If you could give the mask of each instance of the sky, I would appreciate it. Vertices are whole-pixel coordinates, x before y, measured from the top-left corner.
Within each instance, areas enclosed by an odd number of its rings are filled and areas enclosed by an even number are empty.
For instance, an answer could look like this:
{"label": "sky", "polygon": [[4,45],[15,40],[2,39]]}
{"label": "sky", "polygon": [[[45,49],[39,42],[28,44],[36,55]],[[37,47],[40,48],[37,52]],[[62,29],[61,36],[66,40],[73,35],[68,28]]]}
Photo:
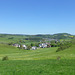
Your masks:
{"label": "sky", "polygon": [[49,34],[62,33],[66,33],[75,34],[75,0],[0,0],[0,33],[15,34],[28,34],[32,35],[37,34]]}

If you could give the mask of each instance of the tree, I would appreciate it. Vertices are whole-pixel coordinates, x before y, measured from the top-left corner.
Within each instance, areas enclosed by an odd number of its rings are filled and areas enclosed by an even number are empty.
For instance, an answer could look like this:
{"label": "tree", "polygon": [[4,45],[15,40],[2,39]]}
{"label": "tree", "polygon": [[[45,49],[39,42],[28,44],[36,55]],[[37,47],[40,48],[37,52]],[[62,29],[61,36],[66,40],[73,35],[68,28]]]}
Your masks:
{"label": "tree", "polygon": [[31,48],[31,46],[29,44],[27,47],[27,50],[30,50]]}
{"label": "tree", "polygon": [[31,46],[35,46],[34,43],[31,43]]}

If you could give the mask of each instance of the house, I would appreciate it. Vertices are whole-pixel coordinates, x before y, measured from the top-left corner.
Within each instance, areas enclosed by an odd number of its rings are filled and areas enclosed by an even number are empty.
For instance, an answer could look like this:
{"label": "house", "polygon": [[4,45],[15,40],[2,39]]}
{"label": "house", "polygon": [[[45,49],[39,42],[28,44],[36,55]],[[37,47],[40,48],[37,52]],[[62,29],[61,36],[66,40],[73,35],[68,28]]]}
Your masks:
{"label": "house", "polygon": [[16,44],[11,45],[15,47],[20,47],[20,45],[15,43]]}
{"label": "house", "polygon": [[51,43],[45,43],[47,44],[47,48],[51,47]]}
{"label": "house", "polygon": [[26,45],[22,45],[23,50],[24,49],[27,49],[27,46]]}
{"label": "house", "polygon": [[37,47],[35,46],[33,46],[32,49],[33,50],[37,49]]}
{"label": "house", "polygon": [[38,45],[40,46],[38,47],[45,48],[47,47],[47,44],[45,43],[43,43]]}
{"label": "house", "polygon": [[41,43],[43,44],[39,44],[40,49],[41,48],[44,48],[49,47],[47,48],[51,47],[50,43]]}

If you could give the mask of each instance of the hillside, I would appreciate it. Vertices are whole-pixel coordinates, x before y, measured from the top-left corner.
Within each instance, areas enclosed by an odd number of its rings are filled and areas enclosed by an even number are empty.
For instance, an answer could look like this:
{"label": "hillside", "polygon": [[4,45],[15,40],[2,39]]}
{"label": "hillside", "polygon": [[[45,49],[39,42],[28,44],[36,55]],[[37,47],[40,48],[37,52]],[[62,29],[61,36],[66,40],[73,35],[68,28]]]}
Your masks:
{"label": "hillside", "polygon": [[[19,50],[19,49],[8,45],[0,44],[0,74],[3,75],[75,75],[75,45],[74,45],[67,49],[62,51],[56,52],[57,48],[57,47],[48,48],[44,48],[43,50],[43,48],[36,50],[21,50],[23,49]],[[3,61],[2,62],[2,58],[5,56],[7,56],[9,60]],[[60,60],[56,59],[60,56]]]}
{"label": "hillside", "polygon": [[44,48],[43,50],[43,48],[35,50],[21,50],[23,49],[20,50],[17,48],[10,46],[6,45],[2,45],[1,43],[0,48],[0,58],[1,60],[3,56],[9,56],[7,57],[11,60],[38,60],[51,59],[57,59],[58,55],[59,57],[60,55],[61,59],[74,59],[75,57],[75,49],[74,51],[75,47],[75,46],[73,46],[63,51],[57,52],[56,53],[57,47],[48,48]]}

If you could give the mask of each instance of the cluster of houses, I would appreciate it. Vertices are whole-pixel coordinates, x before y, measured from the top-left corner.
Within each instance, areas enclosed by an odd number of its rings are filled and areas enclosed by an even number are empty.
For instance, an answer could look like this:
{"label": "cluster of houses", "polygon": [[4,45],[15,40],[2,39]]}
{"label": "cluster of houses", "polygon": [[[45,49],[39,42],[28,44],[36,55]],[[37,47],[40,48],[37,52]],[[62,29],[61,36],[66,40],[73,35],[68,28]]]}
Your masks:
{"label": "cluster of houses", "polygon": [[[39,48],[44,48],[51,47],[50,43],[42,43],[38,45],[40,46],[39,47],[33,46],[32,45],[31,50],[35,50]],[[27,46],[23,44],[24,45],[20,45],[15,43],[15,44],[12,45],[12,46],[20,48],[21,46],[23,49],[27,49]]]}
{"label": "cluster of houses", "polygon": [[21,46],[25,49],[27,49],[27,46],[25,45],[20,45],[15,43],[15,44],[12,45],[12,46],[20,48]]}

